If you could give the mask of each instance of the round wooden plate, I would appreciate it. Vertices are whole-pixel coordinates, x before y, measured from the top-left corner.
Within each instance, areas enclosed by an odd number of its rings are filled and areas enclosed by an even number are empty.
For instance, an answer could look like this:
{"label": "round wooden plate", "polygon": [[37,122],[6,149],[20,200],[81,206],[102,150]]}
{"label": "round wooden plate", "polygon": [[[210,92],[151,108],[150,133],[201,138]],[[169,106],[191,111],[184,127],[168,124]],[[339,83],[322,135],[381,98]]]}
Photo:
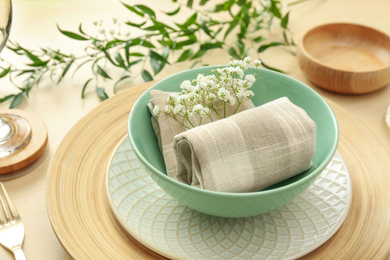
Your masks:
{"label": "round wooden plate", "polygon": [[40,158],[45,150],[47,143],[48,138],[48,134],[46,126],[42,120],[36,116],[27,112],[20,110],[10,109],[5,110],[1,110],[0,112],[6,114],[12,114],[20,116],[27,120],[30,125],[32,133],[31,138],[28,143],[15,153],[6,156],[0,159],[0,178],[4,176],[1,175],[6,175],[10,178],[9,174],[17,173],[18,175],[17,171],[22,169],[30,165]]}
{"label": "round wooden plate", "polygon": [[[116,146],[127,133],[127,121],[130,110],[135,101],[151,84],[147,83],[122,93],[104,102],[93,110],[73,127],[63,140],[55,154],[49,167],[47,182],[47,209],[52,226],[59,240],[70,255],[76,259],[165,259],[130,237],[117,221],[111,210],[106,194],[105,185],[106,172],[110,158]],[[390,255],[390,237],[388,233],[390,226],[388,210],[390,203],[388,192],[390,185],[390,176],[387,172],[390,168],[389,155],[386,149],[367,128],[356,119],[338,106],[329,101],[339,121],[341,137],[338,150],[344,159],[350,173],[353,187],[352,204],[344,223],[336,234],[323,245],[305,257],[305,259],[319,259],[346,258],[360,259],[385,258]]]}

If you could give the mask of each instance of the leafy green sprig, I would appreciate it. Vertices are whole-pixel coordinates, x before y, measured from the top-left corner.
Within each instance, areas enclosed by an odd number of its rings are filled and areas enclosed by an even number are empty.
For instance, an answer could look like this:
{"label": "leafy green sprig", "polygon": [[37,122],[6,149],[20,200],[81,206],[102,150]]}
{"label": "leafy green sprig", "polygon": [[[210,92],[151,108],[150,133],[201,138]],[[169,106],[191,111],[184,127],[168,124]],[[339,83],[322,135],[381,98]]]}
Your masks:
{"label": "leafy green sprig", "polygon": [[[94,23],[98,32],[93,33],[84,31],[81,24],[76,32],[65,30],[57,26],[59,31],[70,39],[86,42],[85,53],[79,56],[51,48],[41,48],[37,50],[30,50],[17,43],[10,41],[6,47],[17,55],[24,56],[27,60],[24,65],[19,66],[3,60],[0,67],[0,78],[8,76],[13,84],[18,88],[19,92],[0,98],[0,102],[11,101],[10,107],[14,108],[28,95],[31,89],[39,84],[43,78],[48,76],[52,81],[59,83],[72,70],[74,75],[81,67],[89,64],[92,74],[83,85],[81,92],[81,98],[85,97],[86,89],[94,85],[97,95],[103,100],[107,99],[108,95],[102,81],[111,80],[114,94],[118,85],[127,79],[140,76],[146,81],[151,81],[165,66],[187,61],[192,61],[192,67],[202,63],[202,57],[211,50],[218,49],[226,50],[234,59],[244,59],[248,54],[249,50],[255,49],[264,67],[277,70],[261,60],[261,54],[270,48],[280,46],[295,46],[288,25],[290,14],[285,5],[277,0],[254,1],[248,0],[226,0],[217,4],[212,0],[201,0],[196,7],[193,0],[187,0],[183,2],[172,0],[176,6],[170,11],[157,13],[163,17],[158,19],[156,11],[149,7],[141,4],[133,5],[122,3],[125,8],[130,11],[129,20],[125,21],[114,20],[115,29],[107,30],[102,21]],[[269,41],[266,36],[275,25],[281,28],[281,36],[279,41]],[[179,23],[176,18],[182,12],[186,12],[188,18]],[[120,70],[122,74],[118,77],[112,76],[112,70],[108,65]]]}

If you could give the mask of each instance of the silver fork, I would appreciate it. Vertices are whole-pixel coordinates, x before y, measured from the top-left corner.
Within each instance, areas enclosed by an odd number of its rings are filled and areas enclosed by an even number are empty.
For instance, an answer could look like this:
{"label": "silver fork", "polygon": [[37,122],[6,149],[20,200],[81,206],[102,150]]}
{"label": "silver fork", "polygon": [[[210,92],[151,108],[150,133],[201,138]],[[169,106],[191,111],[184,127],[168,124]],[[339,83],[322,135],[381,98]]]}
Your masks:
{"label": "silver fork", "polygon": [[0,202],[1,206],[0,215],[0,244],[12,252],[17,260],[25,260],[26,258],[22,249],[22,245],[24,237],[24,227],[22,221],[18,212],[7,193],[2,183],[0,181]]}

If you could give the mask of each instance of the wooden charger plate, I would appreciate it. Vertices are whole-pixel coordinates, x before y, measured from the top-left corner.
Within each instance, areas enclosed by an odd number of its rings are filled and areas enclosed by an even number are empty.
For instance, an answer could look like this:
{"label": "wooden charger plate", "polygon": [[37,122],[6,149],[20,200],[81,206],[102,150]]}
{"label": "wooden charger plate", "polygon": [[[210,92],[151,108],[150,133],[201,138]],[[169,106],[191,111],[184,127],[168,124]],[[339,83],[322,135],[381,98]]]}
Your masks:
{"label": "wooden charger plate", "polygon": [[[104,102],[93,110],[74,126],[60,144],[49,166],[47,182],[47,209],[52,226],[59,240],[70,256],[76,259],[166,259],[150,250],[131,237],[121,226],[112,212],[106,194],[105,186],[106,172],[110,158],[116,146],[127,133],[127,119],[132,106],[137,99],[152,83],[147,83],[122,93]],[[354,117],[332,102],[328,101],[338,118],[340,129],[340,144],[338,150],[341,154],[350,172],[353,187],[352,204],[344,223],[335,235],[319,248],[304,257],[306,259],[376,259],[387,258],[390,254],[390,237],[388,233],[390,229],[389,215],[390,198],[387,191],[390,186],[389,163],[390,156],[386,149],[374,135]]]}

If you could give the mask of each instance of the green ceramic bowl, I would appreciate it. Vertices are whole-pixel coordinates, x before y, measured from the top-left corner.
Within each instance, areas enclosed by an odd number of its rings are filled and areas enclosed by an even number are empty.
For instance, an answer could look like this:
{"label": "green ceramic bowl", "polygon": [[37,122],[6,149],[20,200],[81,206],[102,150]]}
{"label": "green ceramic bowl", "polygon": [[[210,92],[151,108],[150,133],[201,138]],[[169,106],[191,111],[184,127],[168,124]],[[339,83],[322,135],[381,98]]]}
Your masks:
{"label": "green ceramic bowl", "polygon": [[[256,192],[238,193],[207,191],[184,184],[172,179],[166,175],[164,161],[159,149],[150,121],[151,116],[146,105],[150,100],[150,90],[156,89],[166,91],[180,91],[180,83],[186,79],[193,80],[199,73],[209,74],[216,66],[207,66],[199,68],[187,70],[173,75],[158,82],[145,92],[137,101],[131,111],[128,123],[128,131],[130,142],[144,169],[161,188],[182,204],[193,209],[207,214],[224,217],[245,217],[259,215],[277,209],[293,199],[309,187],[328,164],[336,151],[339,139],[338,126],[334,113],[323,98],[308,86],[286,75],[269,70],[261,69],[257,72],[261,77],[251,88],[254,92],[253,103],[257,106],[284,96],[288,97],[292,102],[304,109],[317,125],[317,143],[312,166],[309,170],[266,189]],[[249,68],[247,73],[254,73],[254,68]]]}

